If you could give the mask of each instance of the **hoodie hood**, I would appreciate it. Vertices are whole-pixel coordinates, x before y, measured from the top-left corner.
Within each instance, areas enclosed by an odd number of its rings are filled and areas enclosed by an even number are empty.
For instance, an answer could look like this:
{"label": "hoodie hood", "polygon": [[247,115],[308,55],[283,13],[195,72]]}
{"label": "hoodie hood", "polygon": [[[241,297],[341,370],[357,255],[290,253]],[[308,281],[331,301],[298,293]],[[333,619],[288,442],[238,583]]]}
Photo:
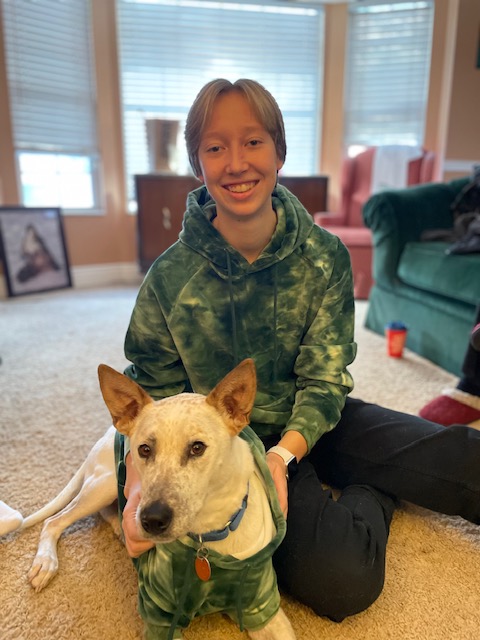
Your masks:
{"label": "hoodie hood", "polygon": [[216,214],[216,206],[204,185],[188,194],[187,209],[184,218],[183,227],[179,237],[180,242],[207,259],[220,277],[234,280],[243,277],[246,272],[250,273],[268,268],[287,257],[306,241],[314,225],[311,217],[297,198],[283,186],[277,184],[272,195],[272,204],[277,216],[278,222],[272,238],[259,257],[251,264],[237,251],[226,242],[211,223]]}

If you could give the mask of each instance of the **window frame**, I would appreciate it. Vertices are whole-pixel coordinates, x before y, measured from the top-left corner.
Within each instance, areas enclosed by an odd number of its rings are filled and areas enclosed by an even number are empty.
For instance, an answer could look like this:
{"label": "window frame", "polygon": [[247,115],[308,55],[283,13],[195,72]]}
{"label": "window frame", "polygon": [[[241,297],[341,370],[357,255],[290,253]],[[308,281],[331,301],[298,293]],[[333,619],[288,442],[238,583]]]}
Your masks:
{"label": "window frame", "polygon": [[[345,79],[344,127],[343,138],[345,148],[394,144],[409,144],[423,146],[425,133],[428,100],[434,18],[434,0],[368,0],[358,5],[354,4],[349,7],[348,42],[346,54]],[[370,90],[376,84],[381,85],[380,80],[372,75],[369,77],[365,70],[375,54],[369,58],[368,44],[358,53],[361,48],[357,43],[362,37],[367,41],[369,26],[364,27],[364,31],[355,33],[355,21],[359,21],[363,15],[373,21],[377,13],[380,20],[382,14],[392,21],[399,17],[401,11],[425,11],[423,30],[428,31],[427,41],[423,43],[423,66],[411,81],[411,85],[422,83],[421,107],[416,109],[405,107],[400,113],[405,114],[409,111],[414,112],[417,119],[416,131],[400,130],[396,133],[388,128],[388,123],[379,124],[376,131],[374,111],[369,107],[364,110],[363,124],[359,124],[363,118],[352,118],[349,105],[358,105],[362,102],[361,92]],[[382,117],[389,118],[394,111],[386,104],[383,109],[383,114],[379,111],[377,117],[380,123]],[[363,72],[354,62],[355,50],[362,59]],[[380,42],[375,46],[398,46],[393,42],[388,45]],[[402,51],[406,51],[413,41],[411,37]],[[399,121],[406,125],[408,121],[404,115]],[[383,61],[382,71],[385,70],[388,60]],[[363,101],[366,105],[370,101],[366,96]],[[418,14],[417,23],[422,19],[422,15]],[[380,90],[385,94],[385,83]],[[370,125],[372,133],[368,134],[367,130]],[[404,83],[408,87],[406,75]],[[384,133],[379,132],[383,126]],[[430,24],[425,24],[428,18]],[[413,117],[410,122],[416,122]],[[374,34],[372,29],[369,33]]]}
{"label": "window frame", "polygon": [[[60,48],[64,40],[68,41],[68,31],[79,29],[78,20],[71,19],[71,14],[65,15],[66,6],[60,7],[61,11],[48,20],[48,12],[57,12],[57,2],[44,2],[36,14],[31,14],[31,7],[2,0],[2,18],[5,53],[5,67],[8,93],[13,151],[13,162],[17,180],[19,201],[26,206],[60,206],[65,214],[88,215],[99,215],[104,213],[98,126],[96,77],[96,54],[94,44],[92,7],[91,0],[85,0],[79,5],[71,5],[75,16],[84,14],[81,23],[86,26],[72,47],[85,43],[87,48],[80,52],[76,49],[66,53],[65,60],[54,58],[60,66],[51,65],[51,83],[43,94],[42,76],[28,67],[28,56],[43,56],[46,61],[55,55],[55,37]],[[82,175],[88,176],[93,201],[91,207],[64,207],[61,201],[38,201],[26,203],[25,190],[29,187],[23,180],[20,156],[29,153],[88,158],[91,171]],[[69,115],[75,123],[88,115],[87,135],[72,133],[70,128],[62,140],[62,126],[55,127],[55,110],[48,111],[48,104],[67,106],[69,101],[73,104]],[[82,76],[81,91],[82,98],[88,96],[79,107],[80,97],[67,91],[78,82],[78,76]],[[29,31],[34,27],[40,39],[28,50],[25,46]],[[63,74],[68,73],[69,77],[64,89],[61,85]],[[28,130],[30,126],[39,133],[28,139]],[[74,73],[77,57],[81,66],[79,74]],[[29,83],[29,74],[34,78],[35,83]],[[56,135],[51,140],[50,132],[55,130]],[[55,83],[61,94],[54,93]],[[10,27],[17,20],[16,30]],[[42,121],[43,114],[46,114],[47,121]],[[35,53],[34,45],[39,49]]]}
{"label": "window frame", "polygon": [[[210,12],[223,10],[226,15],[228,10],[233,13],[239,5],[257,6],[259,11],[272,12],[276,8],[283,12],[305,12],[315,23],[315,48],[307,49],[307,53],[315,63],[312,67],[315,74],[315,82],[311,83],[311,92],[309,96],[305,91],[305,100],[311,100],[311,121],[312,135],[304,135],[305,148],[311,147],[309,169],[298,172],[287,173],[289,169],[288,161],[290,157],[294,158],[293,152],[287,153],[286,175],[318,175],[320,171],[320,154],[322,115],[323,106],[322,101],[324,65],[325,16],[323,2],[299,2],[280,0],[269,0],[265,2],[254,0],[248,3],[240,3],[233,0],[219,1],[188,0],[189,5],[196,5],[196,11],[208,11],[199,7],[203,3],[208,6]],[[127,86],[126,72],[133,67],[127,56],[123,30],[127,24],[132,29],[132,18],[128,19],[129,11],[141,10],[135,6],[143,4],[137,0],[117,0],[119,69],[121,92],[121,107],[124,136],[125,175],[128,192],[129,210],[133,212],[136,208],[134,188],[134,175],[151,172],[148,162],[146,143],[139,140],[145,134],[138,123],[136,137],[129,133],[128,128],[134,126],[129,121],[128,99],[131,91]],[[288,119],[288,111],[282,103],[282,97],[276,89],[276,84],[281,87],[280,79],[282,66],[275,57],[274,62],[277,75],[277,82],[268,82],[252,73],[235,74],[224,72],[220,69],[215,73],[202,77],[193,70],[190,75],[190,87],[195,81],[198,85],[179,110],[174,104],[169,112],[167,104],[174,91],[165,91],[165,96],[168,100],[163,111],[164,118],[175,118],[179,120],[179,134],[178,139],[183,138],[183,128],[186,116],[196,94],[207,81],[220,76],[226,77],[232,80],[249,75],[266,86],[276,98],[285,117],[287,132],[287,146],[294,150],[297,146],[291,142],[296,123],[297,138],[303,130],[300,117],[304,114],[300,110]],[[131,160],[133,144],[131,138],[138,145],[143,144],[145,149],[136,152],[142,155],[143,161]],[[190,170],[186,161],[186,151],[177,171],[179,175],[189,174]],[[179,0],[173,3],[168,0],[158,0],[158,2],[146,2],[149,8],[156,4],[166,4],[179,6],[187,0]],[[136,47],[135,51],[138,55],[138,42],[146,40],[146,36],[142,38],[137,34],[131,38]],[[144,120],[155,115],[155,111],[150,111],[147,104],[144,113]],[[249,50],[242,39],[240,48],[248,54]],[[149,84],[145,79],[143,82],[137,81],[137,86],[144,87]],[[191,18],[187,12],[182,15],[187,22]],[[295,95],[300,97],[303,91],[299,88]],[[212,58],[211,54],[206,54],[203,50],[203,55],[208,59]],[[289,68],[282,73],[286,79]],[[188,41],[188,34],[183,34],[184,40]],[[207,18],[203,16],[204,24],[208,24]],[[137,93],[136,98],[141,99]],[[158,112],[157,117],[162,117]],[[146,64],[148,60],[145,55]]]}

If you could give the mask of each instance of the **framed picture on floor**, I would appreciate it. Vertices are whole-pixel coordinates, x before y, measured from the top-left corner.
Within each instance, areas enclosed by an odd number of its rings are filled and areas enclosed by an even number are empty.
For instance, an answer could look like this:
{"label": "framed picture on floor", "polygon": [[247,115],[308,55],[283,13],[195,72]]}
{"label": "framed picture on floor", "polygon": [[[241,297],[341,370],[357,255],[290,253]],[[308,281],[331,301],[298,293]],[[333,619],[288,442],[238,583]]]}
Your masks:
{"label": "framed picture on floor", "polygon": [[12,207],[2,206],[0,210],[0,253],[9,296],[16,296],[72,287],[70,270],[65,241],[61,209],[53,207]]}

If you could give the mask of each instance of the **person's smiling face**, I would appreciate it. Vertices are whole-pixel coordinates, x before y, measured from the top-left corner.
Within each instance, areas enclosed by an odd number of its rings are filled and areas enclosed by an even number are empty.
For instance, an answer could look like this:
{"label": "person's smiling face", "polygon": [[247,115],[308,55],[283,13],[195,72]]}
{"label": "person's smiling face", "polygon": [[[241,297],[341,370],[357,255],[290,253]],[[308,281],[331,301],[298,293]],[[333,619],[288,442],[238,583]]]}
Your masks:
{"label": "person's smiling face", "polygon": [[256,117],[247,99],[236,90],[218,96],[202,134],[198,157],[202,173],[200,177],[217,205],[217,215],[237,218],[248,218],[272,213],[271,195],[276,184],[277,172],[284,164],[277,156],[273,139]]}

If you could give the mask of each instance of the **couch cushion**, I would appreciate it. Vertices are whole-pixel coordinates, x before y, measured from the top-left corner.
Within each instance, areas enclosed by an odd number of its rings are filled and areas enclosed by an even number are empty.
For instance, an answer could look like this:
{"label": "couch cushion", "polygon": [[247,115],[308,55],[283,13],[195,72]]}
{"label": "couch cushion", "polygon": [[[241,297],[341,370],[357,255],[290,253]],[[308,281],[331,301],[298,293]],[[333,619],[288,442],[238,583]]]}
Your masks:
{"label": "couch cushion", "polygon": [[445,252],[450,243],[438,242],[408,242],[405,247],[400,258],[398,270],[398,276],[404,283],[419,289],[471,304],[476,305],[480,303],[480,253],[476,253],[461,255],[447,255]]}

